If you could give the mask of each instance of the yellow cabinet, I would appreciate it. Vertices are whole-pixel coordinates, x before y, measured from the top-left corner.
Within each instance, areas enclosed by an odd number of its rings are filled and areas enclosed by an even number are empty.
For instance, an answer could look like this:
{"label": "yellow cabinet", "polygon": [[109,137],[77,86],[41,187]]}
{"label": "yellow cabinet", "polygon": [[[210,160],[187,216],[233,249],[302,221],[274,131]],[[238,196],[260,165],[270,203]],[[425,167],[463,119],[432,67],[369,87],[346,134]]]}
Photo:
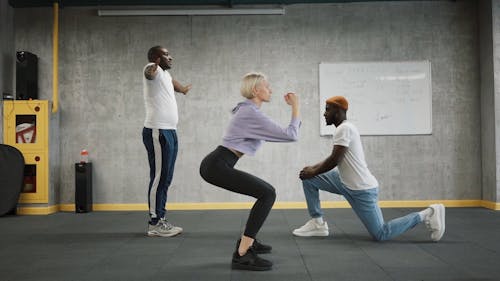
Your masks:
{"label": "yellow cabinet", "polygon": [[22,151],[40,151],[48,149],[48,130],[48,100],[21,100],[11,101],[5,100],[4,105],[3,117],[4,123],[4,143],[15,147]]}
{"label": "yellow cabinet", "polygon": [[24,157],[25,161],[25,165],[23,187],[19,202],[22,203],[49,203],[49,108],[49,101],[45,100],[18,100],[14,101],[4,100],[3,119],[3,123],[4,143],[15,147],[20,150]]}
{"label": "yellow cabinet", "polygon": [[23,185],[23,189],[20,196],[20,203],[48,203],[48,152],[22,152],[25,160],[25,165]]}

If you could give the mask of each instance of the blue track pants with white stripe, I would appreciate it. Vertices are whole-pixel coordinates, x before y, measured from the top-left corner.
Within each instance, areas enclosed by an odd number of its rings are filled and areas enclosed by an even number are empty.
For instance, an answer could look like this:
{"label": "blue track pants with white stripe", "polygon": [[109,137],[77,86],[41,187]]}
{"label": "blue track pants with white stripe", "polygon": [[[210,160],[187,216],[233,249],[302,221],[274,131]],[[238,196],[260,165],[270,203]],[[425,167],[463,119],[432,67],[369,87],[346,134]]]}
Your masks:
{"label": "blue track pants with white stripe", "polygon": [[143,128],[142,137],[143,135],[143,142],[147,151],[150,169],[150,178],[148,196],[149,215],[151,219],[150,224],[156,224],[159,219],[165,217],[166,210],[165,206],[167,199],[167,192],[173,178],[174,168],[178,150],[178,143],[176,130],[172,130]]}

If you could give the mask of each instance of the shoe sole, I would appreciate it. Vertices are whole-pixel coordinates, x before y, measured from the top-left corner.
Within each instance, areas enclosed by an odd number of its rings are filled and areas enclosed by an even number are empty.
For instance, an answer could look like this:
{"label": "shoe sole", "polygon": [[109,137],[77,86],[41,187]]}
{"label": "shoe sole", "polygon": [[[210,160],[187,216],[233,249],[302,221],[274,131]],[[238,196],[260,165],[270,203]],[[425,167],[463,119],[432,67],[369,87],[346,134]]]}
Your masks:
{"label": "shoe sole", "polygon": [[444,205],[440,204],[435,204],[437,205],[433,206],[435,212],[437,212],[438,219],[441,223],[442,227],[441,230],[436,237],[431,237],[433,241],[437,242],[438,241],[441,239],[444,234],[445,230],[445,209]]}
{"label": "shoe sole", "polygon": [[182,232],[173,233],[165,234],[160,233],[156,232],[147,232],[147,236],[152,237],[171,237],[181,234]]}
{"label": "shoe sole", "polygon": [[267,271],[272,269],[272,266],[266,267],[259,267],[247,265],[237,264],[232,264],[231,267],[232,269],[239,270],[259,271]]}
{"label": "shoe sole", "polygon": [[328,232],[320,231],[322,232],[319,231],[315,232],[301,233],[293,232],[293,235],[300,237],[325,237],[329,235],[329,233]]}

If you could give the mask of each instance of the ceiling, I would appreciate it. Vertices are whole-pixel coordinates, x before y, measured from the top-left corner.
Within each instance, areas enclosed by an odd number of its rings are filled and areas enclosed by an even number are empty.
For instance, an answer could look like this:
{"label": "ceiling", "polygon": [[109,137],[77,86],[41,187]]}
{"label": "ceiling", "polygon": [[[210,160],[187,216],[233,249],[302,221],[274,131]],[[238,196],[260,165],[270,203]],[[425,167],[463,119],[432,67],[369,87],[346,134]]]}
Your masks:
{"label": "ceiling", "polygon": [[[90,6],[170,6],[168,5],[175,6],[208,6],[213,5],[231,7],[235,5],[265,5],[267,4],[280,5],[314,3],[332,3],[355,2],[372,2],[378,0],[297,0],[9,0],[9,5],[15,8],[40,7],[52,7],[54,2],[58,2],[61,8],[67,7]],[[385,0],[388,1],[405,1],[403,0]]]}

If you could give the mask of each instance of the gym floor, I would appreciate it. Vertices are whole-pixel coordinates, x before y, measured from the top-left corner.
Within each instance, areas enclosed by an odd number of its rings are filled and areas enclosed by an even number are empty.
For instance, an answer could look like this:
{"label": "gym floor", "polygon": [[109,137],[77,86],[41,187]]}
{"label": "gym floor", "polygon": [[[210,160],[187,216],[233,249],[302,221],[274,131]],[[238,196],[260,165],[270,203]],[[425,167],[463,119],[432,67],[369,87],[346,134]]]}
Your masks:
{"label": "gym floor", "polygon": [[[217,281],[232,280],[237,281],[252,280],[269,281],[273,280],[300,281],[340,280],[345,281],[426,280],[500,280],[500,212],[481,208],[447,208],[446,232],[442,240],[436,243],[430,241],[428,232],[422,224],[394,240],[385,242],[373,242],[351,209],[325,209],[325,217],[330,227],[330,236],[318,238],[301,238],[292,236],[291,231],[305,223],[308,218],[305,210],[272,210],[258,237],[262,242],[274,246],[271,254],[261,255],[275,263],[272,271],[258,272],[230,270],[230,261],[236,242],[246,221],[248,210],[195,211],[169,211],[169,221],[184,228],[184,233],[172,238],[146,237],[147,212],[94,212],[79,214],[62,212],[46,216],[12,216],[0,217],[0,281],[38,280],[63,281],[94,280],[158,280],[179,281],[190,280]],[[387,208],[383,210],[385,220],[401,216],[417,209],[397,209]]]}

